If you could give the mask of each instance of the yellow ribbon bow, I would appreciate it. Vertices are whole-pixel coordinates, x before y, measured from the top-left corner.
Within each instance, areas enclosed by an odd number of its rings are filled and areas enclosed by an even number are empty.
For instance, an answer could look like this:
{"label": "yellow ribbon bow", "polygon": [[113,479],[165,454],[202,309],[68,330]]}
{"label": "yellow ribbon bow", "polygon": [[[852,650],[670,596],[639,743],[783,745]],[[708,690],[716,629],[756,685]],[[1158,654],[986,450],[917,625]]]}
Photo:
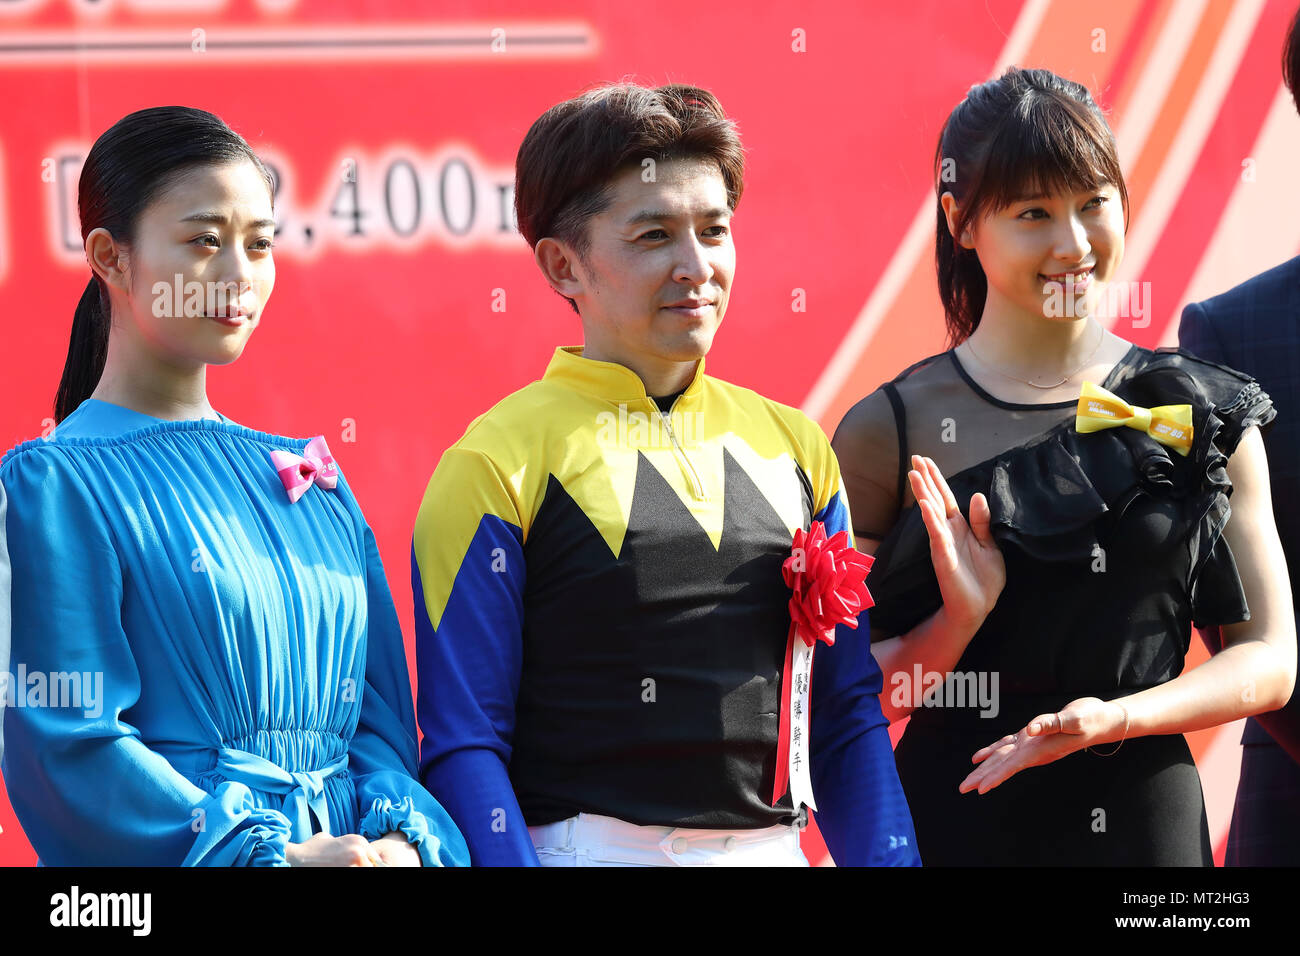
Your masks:
{"label": "yellow ribbon bow", "polygon": [[1102,387],[1084,381],[1076,412],[1076,430],[1081,433],[1090,433],[1113,427],[1125,426],[1144,431],[1157,441],[1172,448],[1185,457],[1191,449],[1193,433],[1192,420],[1192,406],[1188,404],[1157,406],[1150,409],[1132,405]]}

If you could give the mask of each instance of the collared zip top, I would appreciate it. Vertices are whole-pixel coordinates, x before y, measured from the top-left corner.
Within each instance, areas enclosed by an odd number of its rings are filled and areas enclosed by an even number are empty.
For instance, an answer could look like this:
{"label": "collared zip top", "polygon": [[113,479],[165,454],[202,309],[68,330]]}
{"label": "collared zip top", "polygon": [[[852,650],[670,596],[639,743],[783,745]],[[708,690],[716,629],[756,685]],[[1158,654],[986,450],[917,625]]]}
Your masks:
{"label": "collared zip top", "polygon": [[707,501],[708,497],[698,474],[678,439],[675,431],[672,426],[672,413],[676,406],[681,400],[681,396],[677,396],[668,412],[664,412],[652,398],[646,398],[649,404],[661,417],[674,448],[675,453],[684,474],[690,483],[693,498],[698,501]]}

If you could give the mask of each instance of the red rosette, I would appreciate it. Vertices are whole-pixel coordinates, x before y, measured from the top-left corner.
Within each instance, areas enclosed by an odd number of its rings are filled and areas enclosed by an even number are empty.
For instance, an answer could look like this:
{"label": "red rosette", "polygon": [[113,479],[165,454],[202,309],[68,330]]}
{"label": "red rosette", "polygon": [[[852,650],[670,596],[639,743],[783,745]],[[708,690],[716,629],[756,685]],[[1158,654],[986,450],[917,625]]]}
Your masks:
{"label": "red rosette", "polygon": [[789,606],[793,629],[810,648],[818,640],[834,645],[836,625],[843,624],[856,629],[859,613],[875,604],[864,581],[875,559],[851,547],[847,531],[841,531],[827,539],[823,522],[813,521],[808,532],[798,529],[794,534],[791,556],[784,561],[782,571],[785,582],[793,591]]}
{"label": "red rosette", "polygon": [[[781,710],[775,778],[771,805],[776,805],[790,784],[791,734],[791,668],[796,636],[812,649],[819,639],[829,646],[834,644],[836,625],[843,624],[857,629],[859,613],[875,604],[864,582],[875,557],[860,553],[850,545],[848,532],[842,531],[827,539],[823,522],[813,520],[809,531],[795,530],[790,557],[783,562],[782,573],[786,584],[793,592],[788,605],[791,619],[783,665]],[[807,718],[810,722],[811,700],[809,696]],[[810,678],[812,660],[808,664]]]}

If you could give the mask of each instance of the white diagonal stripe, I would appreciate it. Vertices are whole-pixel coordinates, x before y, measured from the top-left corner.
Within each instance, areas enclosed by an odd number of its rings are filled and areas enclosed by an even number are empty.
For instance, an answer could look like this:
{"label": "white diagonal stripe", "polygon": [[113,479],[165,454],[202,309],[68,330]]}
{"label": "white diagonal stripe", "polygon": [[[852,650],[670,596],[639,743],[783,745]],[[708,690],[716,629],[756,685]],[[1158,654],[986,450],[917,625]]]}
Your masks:
{"label": "white diagonal stripe", "polygon": [[1203,16],[1208,0],[1182,0],[1170,13],[1133,89],[1133,93],[1116,131],[1116,137],[1122,169],[1129,170],[1140,156]]}
{"label": "white diagonal stripe", "polygon": [[1140,279],[1166,227],[1217,117],[1265,4],[1265,0],[1237,0],[1230,13],[1199,85],[1149,194],[1135,216],[1133,229],[1126,241],[1125,259],[1116,278],[1120,282]]}
{"label": "white diagonal stripe", "polygon": [[[929,249],[936,215],[933,194],[927,191],[909,228],[853,324],[802,404],[803,411],[816,422],[824,413],[853,369],[866,345],[871,339],[920,259]],[[995,64],[992,76],[997,77],[1009,66],[1021,60],[1037,32],[1050,4],[1050,0],[1026,0]]]}
{"label": "white diagonal stripe", "polygon": [[1200,301],[1225,291],[1256,274],[1293,257],[1300,249],[1300,192],[1295,185],[1295,157],[1300,154],[1300,119],[1288,89],[1280,84],[1258,138],[1245,160],[1253,162],[1254,181],[1239,180],[1211,239],[1159,344],[1178,345],[1178,319],[1188,302]]}

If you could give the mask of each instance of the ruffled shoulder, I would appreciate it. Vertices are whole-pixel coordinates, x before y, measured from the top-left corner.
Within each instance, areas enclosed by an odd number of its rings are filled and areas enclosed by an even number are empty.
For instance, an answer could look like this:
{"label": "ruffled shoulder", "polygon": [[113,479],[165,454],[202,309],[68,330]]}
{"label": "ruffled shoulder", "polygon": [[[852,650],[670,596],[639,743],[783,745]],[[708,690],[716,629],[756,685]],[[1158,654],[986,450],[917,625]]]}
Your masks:
{"label": "ruffled shoulder", "polygon": [[1200,435],[1194,437],[1218,447],[1226,457],[1232,454],[1245,431],[1252,426],[1265,427],[1275,419],[1276,413],[1272,400],[1255,379],[1230,367],[1209,361],[1178,348],[1160,348],[1151,353],[1147,363],[1132,376],[1133,398],[1127,400],[1143,405],[1172,403],[1165,395],[1175,395],[1173,402],[1190,401],[1195,411],[1206,410],[1207,419]]}
{"label": "ruffled shoulder", "polygon": [[[1048,562],[1084,561],[1096,552],[1099,518],[1120,516],[1139,495],[1161,496],[1179,502],[1193,561],[1188,586],[1194,621],[1200,626],[1246,620],[1249,614],[1236,565],[1222,532],[1230,513],[1231,484],[1225,465],[1248,427],[1269,425],[1277,415],[1270,398],[1252,377],[1174,348],[1151,350],[1109,389],[1130,404],[1147,407],[1187,403],[1193,407],[1193,445],[1187,456],[1180,455],[1137,429],[1118,427],[1081,435],[1072,417],[1033,439],[946,478],[967,519],[971,495],[982,491],[990,503],[992,532],[1002,549],[1015,548],[1032,560]],[[939,609],[942,602],[930,557],[928,536],[917,507],[908,508],[879,547],[867,583],[875,603],[869,614],[873,632],[882,637],[905,633]]]}

